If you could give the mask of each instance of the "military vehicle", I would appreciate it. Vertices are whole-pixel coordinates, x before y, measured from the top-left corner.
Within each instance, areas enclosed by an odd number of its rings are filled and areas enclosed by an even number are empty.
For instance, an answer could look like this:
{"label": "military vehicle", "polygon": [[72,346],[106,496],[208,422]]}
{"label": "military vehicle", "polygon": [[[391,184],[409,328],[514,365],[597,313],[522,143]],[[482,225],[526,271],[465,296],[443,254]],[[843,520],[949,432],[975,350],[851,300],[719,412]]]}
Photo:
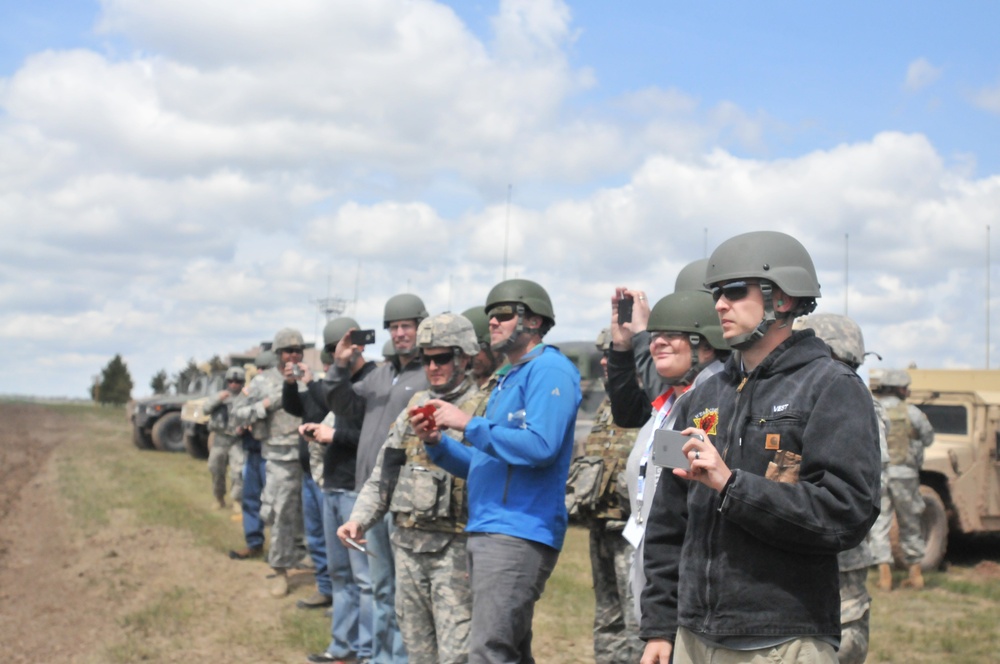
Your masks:
{"label": "military vehicle", "polygon": [[595,414],[605,396],[603,377],[603,370],[601,366],[602,352],[597,349],[593,341],[570,341],[552,343],[568,358],[574,363],[580,374],[582,399],[576,420],[575,437],[575,456],[582,455],[584,442],[593,428]]}
{"label": "military vehicle", "polygon": [[[945,556],[949,533],[959,534],[1000,531],[1000,370],[963,370],[909,369],[911,396],[909,400],[926,414],[935,430],[935,442],[926,450],[921,471],[921,493],[925,502],[922,530],[927,546],[922,568],[928,570],[941,567]],[[901,557],[894,549],[896,563],[900,565]]]}
{"label": "military vehicle", "polygon": [[178,392],[174,394],[161,394],[131,401],[126,410],[133,428],[133,443],[140,449],[146,450],[155,449],[160,451],[185,452],[183,424],[181,420],[181,411],[184,404],[192,399],[209,394],[214,385],[220,385],[215,389],[221,389],[221,372],[216,376],[203,370],[186,385],[179,386]]}

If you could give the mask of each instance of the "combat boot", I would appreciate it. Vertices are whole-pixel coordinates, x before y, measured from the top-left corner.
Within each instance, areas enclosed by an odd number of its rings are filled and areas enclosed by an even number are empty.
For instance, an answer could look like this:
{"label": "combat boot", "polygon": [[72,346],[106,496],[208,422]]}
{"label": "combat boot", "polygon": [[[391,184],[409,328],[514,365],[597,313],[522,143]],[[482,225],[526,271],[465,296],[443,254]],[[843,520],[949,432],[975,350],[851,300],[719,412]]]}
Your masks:
{"label": "combat boot", "polygon": [[263,547],[247,547],[241,550],[232,550],[228,553],[230,558],[236,560],[244,560],[254,558],[259,558],[263,556]]}
{"label": "combat boot", "polygon": [[909,576],[907,580],[906,585],[915,589],[924,589],[924,580],[922,574],[921,565],[918,563],[910,566],[909,569]]}
{"label": "combat boot", "polygon": [[892,575],[890,563],[882,563],[878,565],[879,571],[879,577],[878,586],[880,590],[886,591],[890,591],[892,587]]}
{"label": "combat boot", "polygon": [[269,584],[269,591],[271,595],[276,598],[285,597],[288,593],[288,582],[286,569],[273,569],[274,573]]}

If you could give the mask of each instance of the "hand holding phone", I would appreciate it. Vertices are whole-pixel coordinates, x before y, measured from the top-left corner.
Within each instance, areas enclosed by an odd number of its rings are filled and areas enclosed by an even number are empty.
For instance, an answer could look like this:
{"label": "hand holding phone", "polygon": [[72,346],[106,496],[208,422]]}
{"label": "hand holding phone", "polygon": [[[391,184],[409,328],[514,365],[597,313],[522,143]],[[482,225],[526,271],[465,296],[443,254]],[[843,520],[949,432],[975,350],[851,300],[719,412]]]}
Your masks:
{"label": "hand holding phone", "polygon": [[634,299],[632,296],[624,296],[618,300],[617,309],[617,321],[619,325],[631,322],[632,318]]}
{"label": "hand holding phone", "polygon": [[411,408],[408,415],[412,418],[418,414],[422,414],[425,418],[428,430],[433,432],[436,428],[435,412],[436,410],[434,406],[429,404],[427,405]]}
{"label": "hand holding phone", "polygon": [[682,449],[690,437],[673,430],[665,429],[659,429],[654,432],[651,460],[654,465],[669,468],[680,468],[686,470],[690,468],[690,460],[684,453]]}
{"label": "hand holding phone", "polygon": [[350,332],[350,341],[352,345],[363,346],[370,345],[375,343],[375,329],[359,330],[355,329]]}

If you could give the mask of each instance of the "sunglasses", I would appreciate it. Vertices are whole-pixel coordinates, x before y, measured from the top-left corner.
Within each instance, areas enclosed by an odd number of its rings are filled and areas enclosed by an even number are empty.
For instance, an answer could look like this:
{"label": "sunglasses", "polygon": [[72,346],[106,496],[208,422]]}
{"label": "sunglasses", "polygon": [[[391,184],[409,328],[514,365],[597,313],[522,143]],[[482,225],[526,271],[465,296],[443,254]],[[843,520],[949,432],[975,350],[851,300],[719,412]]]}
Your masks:
{"label": "sunglasses", "polygon": [[496,319],[500,324],[511,320],[517,315],[514,307],[510,305],[500,305],[490,309],[487,313],[487,319]]}
{"label": "sunglasses", "polygon": [[717,302],[724,296],[728,301],[733,302],[743,299],[748,295],[749,287],[757,284],[753,282],[741,281],[734,281],[722,285],[712,287],[711,292],[713,301]]}
{"label": "sunglasses", "polygon": [[436,366],[441,367],[449,364],[453,362],[456,353],[452,351],[432,355],[422,354],[423,363],[429,366],[433,363]]}
{"label": "sunglasses", "polygon": [[241,384],[242,384],[246,381],[243,380],[235,379],[230,379],[229,378],[228,383]]}
{"label": "sunglasses", "polygon": [[291,347],[281,348],[281,352],[290,353],[303,353],[303,347]]}

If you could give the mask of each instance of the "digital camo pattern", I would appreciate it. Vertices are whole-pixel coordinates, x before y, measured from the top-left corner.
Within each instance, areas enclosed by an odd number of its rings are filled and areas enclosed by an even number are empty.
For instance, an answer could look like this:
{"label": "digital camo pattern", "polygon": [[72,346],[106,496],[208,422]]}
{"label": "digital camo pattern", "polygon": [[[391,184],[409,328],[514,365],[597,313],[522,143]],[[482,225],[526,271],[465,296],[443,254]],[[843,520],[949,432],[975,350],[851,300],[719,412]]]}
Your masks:
{"label": "digital camo pattern", "polygon": [[837,314],[822,313],[796,319],[793,324],[794,329],[813,329],[817,337],[824,341],[831,349],[836,358],[850,365],[859,366],[863,363],[865,354],[863,335],[860,326],[849,317]]}
{"label": "digital camo pattern", "polygon": [[[254,438],[262,442],[262,458],[288,461],[298,458],[298,428],[302,419],[287,412],[282,408],[282,397],[284,377],[277,367],[273,367],[254,377],[249,387],[246,402],[235,405],[232,414],[239,424],[249,427]],[[305,388],[300,383],[300,390]]]}
{"label": "digital camo pattern", "polygon": [[471,592],[467,567],[466,534],[455,534],[450,546],[436,553],[417,553],[402,547],[395,547],[396,577],[396,611],[409,659],[410,664],[464,664],[468,661],[469,631],[471,620]]}
{"label": "digital camo pattern", "polygon": [[841,645],[838,654],[840,664],[861,664],[866,660],[869,644],[870,610],[871,598],[866,589],[865,582],[868,572],[867,568],[840,572],[841,618],[842,626]]}
{"label": "digital camo pattern", "polygon": [[450,313],[444,313],[424,320],[419,324],[416,336],[416,343],[421,348],[458,348],[466,355],[470,357],[475,356],[480,350],[474,327],[471,321],[462,315]]}
{"label": "digital camo pattern", "polygon": [[633,547],[622,537],[620,532],[592,529],[590,533],[590,553],[595,594],[594,641],[595,664],[635,664],[641,658],[644,644],[638,637],[638,624],[632,608],[634,601],[630,589],[629,577],[634,553]]}
{"label": "digital camo pattern", "polygon": [[595,414],[594,425],[584,445],[584,457],[600,457],[603,461],[603,470],[600,487],[596,491],[597,501],[592,513],[588,515],[591,519],[602,522],[601,526],[619,530],[623,528],[629,513],[627,490],[618,477],[624,472],[628,457],[634,445],[639,429],[618,427],[612,418],[610,399],[606,397]]}
{"label": "digital camo pattern", "polygon": [[293,567],[303,557],[299,545],[303,530],[303,521],[301,495],[302,469],[297,458],[291,461],[268,459],[265,465],[265,486],[261,516],[271,527],[268,562],[271,567],[277,569],[287,569]]}

